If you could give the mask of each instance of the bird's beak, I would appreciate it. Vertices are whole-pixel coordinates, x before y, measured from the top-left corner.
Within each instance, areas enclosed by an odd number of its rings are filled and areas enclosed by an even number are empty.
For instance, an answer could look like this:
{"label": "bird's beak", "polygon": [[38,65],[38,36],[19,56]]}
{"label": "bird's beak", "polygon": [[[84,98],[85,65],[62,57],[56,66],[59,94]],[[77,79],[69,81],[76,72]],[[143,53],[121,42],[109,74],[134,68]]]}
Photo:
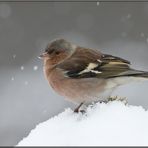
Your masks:
{"label": "bird's beak", "polygon": [[39,56],[38,57],[39,59],[43,59],[43,58],[48,56],[48,54],[49,53],[45,52],[43,53]]}

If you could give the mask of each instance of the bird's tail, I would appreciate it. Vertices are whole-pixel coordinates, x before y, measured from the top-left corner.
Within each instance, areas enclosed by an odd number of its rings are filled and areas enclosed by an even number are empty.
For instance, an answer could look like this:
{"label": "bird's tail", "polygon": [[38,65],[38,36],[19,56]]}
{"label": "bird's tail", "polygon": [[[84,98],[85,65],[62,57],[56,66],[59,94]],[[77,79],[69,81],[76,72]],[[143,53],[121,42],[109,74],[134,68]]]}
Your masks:
{"label": "bird's tail", "polygon": [[132,69],[128,71],[127,71],[120,76],[127,76],[139,78],[143,78],[148,80],[148,72],[144,71],[141,71]]}
{"label": "bird's tail", "polygon": [[136,74],[133,76],[137,77],[146,78],[148,79],[148,72],[144,72],[140,74]]}

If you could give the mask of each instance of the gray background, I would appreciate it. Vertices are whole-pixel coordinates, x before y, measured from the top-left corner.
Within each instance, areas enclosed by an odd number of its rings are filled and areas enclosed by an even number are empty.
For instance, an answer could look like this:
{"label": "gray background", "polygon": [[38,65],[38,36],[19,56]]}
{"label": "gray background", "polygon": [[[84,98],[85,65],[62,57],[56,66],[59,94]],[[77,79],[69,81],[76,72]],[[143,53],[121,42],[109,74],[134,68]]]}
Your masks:
{"label": "gray background", "polygon": [[[67,107],[75,107],[71,103],[64,101],[64,99],[56,94],[48,85],[43,75],[42,68],[42,61],[37,58],[37,57],[43,50],[47,42],[56,38],[62,37],[82,46],[99,49],[104,52],[119,56],[131,61],[133,65],[133,67],[142,70],[148,70],[148,3],[116,2],[100,2],[97,6],[97,2],[63,2],[57,3],[49,2],[45,3],[41,2],[28,2],[6,3],[1,2],[0,5],[0,145],[16,145],[21,139],[29,134],[30,130],[34,128],[37,124],[47,120],[52,116],[57,114],[62,111]],[[140,83],[134,83],[121,87],[114,92],[114,95],[125,96],[129,99],[129,103],[133,105],[141,105],[147,109],[148,107],[148,95],[147,90],[148,86],[148,82],[144,82]],[[34,66],[38,66],[38,70],[34,70]]]}

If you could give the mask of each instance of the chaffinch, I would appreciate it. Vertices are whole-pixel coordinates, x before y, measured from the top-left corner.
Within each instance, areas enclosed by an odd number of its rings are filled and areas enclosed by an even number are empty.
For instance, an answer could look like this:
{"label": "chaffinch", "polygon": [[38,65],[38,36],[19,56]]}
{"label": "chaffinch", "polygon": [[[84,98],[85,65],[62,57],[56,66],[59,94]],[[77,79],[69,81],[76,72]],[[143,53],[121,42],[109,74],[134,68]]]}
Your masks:
{"label": "chaffinch", "polygon": [[104,54],[97,50],[81,47],[73,44],[63,39],[58,39],[49,43],[46,48],[44,53],[40,57],[44,62],[44,74],[52,88],[58,93],[63,96],[67,99],[75,103],[81,104],[75,109],[75,112],[78,112],[80,107],[84,104],[88,104],[92,102],[106,100],[114,89],[119,86],[132,81],[143,79],[148,79],[148,72],[141,71],[130,68],[130,62],[126,60],[119,57],[113,56],[108,54]]}

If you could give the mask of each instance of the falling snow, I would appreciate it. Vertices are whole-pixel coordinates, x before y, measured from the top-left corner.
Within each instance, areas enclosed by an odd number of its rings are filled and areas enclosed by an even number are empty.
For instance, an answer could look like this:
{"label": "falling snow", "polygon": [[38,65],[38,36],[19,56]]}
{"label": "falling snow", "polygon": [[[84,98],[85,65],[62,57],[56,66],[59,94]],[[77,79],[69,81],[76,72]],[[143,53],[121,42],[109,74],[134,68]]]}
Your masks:
{"label": "falling snow", "polygon": [[16,54],[13,54],[12,58],[13,57],[14,60],[16,58]]}
{"label": "falling snow", "polygon": [[38,66],[35,66],[33,67],[34,71],[38,70]]}
{"label": "falling snow", "polygon": [[14,77],[12,77],[11,80],[14,81]]}
{"label": "falling snow", "polygon": [[127,19],[130,19],[131,18],[131,14],[128,14],[127,17]]}
{"label": "falling snow", "polygon": [[24,66],[21,66],[21,70],[24,70]]}

